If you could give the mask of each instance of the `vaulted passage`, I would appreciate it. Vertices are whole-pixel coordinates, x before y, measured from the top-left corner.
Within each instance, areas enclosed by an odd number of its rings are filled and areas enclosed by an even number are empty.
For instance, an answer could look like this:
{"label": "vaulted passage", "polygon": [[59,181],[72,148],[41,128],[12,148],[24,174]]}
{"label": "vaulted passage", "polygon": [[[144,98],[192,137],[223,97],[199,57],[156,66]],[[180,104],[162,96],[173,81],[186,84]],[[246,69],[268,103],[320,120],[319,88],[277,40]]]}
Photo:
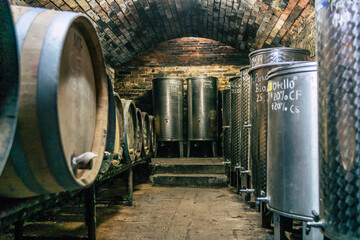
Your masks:
{"label": "vaulted passage", "polygon": [[295,46],[310,49],[314,55],[314,19],[315,13],[313,0],[176,0],[62,0],[11,0],[16,3],[25,1],[29,5],[64,10],[83,12],[93,20],[101,40],[106,61],[111,67],[115,68],[157,44],[171,39],[183,37],[200,37],[212,39],[241,50],[244,53],[260,48],[278,46]]}

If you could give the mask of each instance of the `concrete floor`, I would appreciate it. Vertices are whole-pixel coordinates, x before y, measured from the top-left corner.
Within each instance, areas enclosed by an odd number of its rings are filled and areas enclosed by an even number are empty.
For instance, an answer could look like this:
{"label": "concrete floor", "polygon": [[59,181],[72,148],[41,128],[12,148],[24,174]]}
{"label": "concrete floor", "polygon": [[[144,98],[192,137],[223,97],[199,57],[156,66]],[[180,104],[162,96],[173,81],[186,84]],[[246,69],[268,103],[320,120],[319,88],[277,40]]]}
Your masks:
{"label": "concrete floor", "polygon": [[[272,231],[261,227],[260,220],[260,214],[251,209],[231,188],[197,188],[175,187],[154,187],[149,184],[141,184],[136,186],[133,206],[116,205],[111,207],[98,204],[97,211],[97,240],[119,240],[123,239],[132,240],[149,239],[156,240],[160,239],[173,240],[181,239],[192,240],[212,239],[216,240],[225,239],[258,240],[266,240],[273,239]],[[24,236],[43,236],[65,239],[69,237],[86,237],[86,229],[83,222],[82,209],[72,208],[71,214],[63,212],[62,217],[54,222],[31,223],[26,225],[24,229]]]}

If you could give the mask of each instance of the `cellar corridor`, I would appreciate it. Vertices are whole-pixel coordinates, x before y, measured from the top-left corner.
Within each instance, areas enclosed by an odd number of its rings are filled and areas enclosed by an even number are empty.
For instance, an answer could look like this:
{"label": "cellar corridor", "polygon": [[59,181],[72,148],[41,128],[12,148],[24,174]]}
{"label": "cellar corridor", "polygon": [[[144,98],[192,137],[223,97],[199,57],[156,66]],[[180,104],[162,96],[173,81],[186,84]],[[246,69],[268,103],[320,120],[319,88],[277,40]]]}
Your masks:
{"label": "cellar corridor", "polygon": [[[111,206],[97,205],[97,240],[118,240],[127,239],[131,240],[150,239],[164,239],[169,240],[184,239],[230,239],[253,240],[268,240],[273,239],[272,230],[261,227],[261,217],[255,210],[250,208],[241,197],[235,193],[235,188],[198,188],[176,187],[157,187],[146,183],[136,185],[134,191],[134,202],[132,206],[117,205]],[[86,234],[86,228],[81,215],[82,211],[78,211],[73,206],[56,217],[56,222],[28,223],[24,228],[25,239],[30,239],[36,237],[47,236],[47,239],[82,239]]]}

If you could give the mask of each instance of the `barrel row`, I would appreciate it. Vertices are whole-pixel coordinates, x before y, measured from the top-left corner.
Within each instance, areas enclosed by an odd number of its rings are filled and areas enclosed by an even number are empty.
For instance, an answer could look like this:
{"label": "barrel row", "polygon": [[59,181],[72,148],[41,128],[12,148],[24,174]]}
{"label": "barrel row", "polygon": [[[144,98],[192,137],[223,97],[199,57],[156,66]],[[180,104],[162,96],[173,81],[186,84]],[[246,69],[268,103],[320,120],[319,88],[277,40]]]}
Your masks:
{"label": "barrel row", "polygon": [[136,107],[132,101],[121,99],[118,95],[113,93],[112,84],[106,75],[100,42],[91,21],[84,15],[79,13],[54,11],[45,9],[14,6],[10,7],[7,1],[1,1],[0,6],[1,21],[0,46],[0,86],[0,195],[4,197],[21,198],[72,190],[89,186],[93,183],[100,172],[105,172],[112,164],[117,166],[123,163],[131,163],[141,158],[150,157],[157,147],[152,143],[155,119],[142,112],[139,121],[136,115]]}

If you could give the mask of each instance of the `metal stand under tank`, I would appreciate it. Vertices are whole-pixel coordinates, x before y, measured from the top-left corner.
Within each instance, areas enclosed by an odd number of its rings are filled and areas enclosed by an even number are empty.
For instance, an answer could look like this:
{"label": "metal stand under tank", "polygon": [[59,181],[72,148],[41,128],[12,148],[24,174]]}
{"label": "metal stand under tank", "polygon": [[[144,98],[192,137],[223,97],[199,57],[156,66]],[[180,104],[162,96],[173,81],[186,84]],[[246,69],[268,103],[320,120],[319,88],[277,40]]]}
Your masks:
{"label": "metal stand under tank", "polygon": [[188,97],[188,150],[187,155],[189,158],[192,154],[192,149],[197,146],[201,146],[203,150],[209,149],[209,142],[211,146],[213,158],[217,156],[217,145],[216,141],[218,140],[218,99],[217,78],[204,76],[205,77],[195,77],[187,79]]}
{"label": "metal stand under tank", "polygon": [[[156,119],[156,128],[157,148],[154,156],[175,157],[184,157],[184,145],[183,122],[184,100],[183,96],[184,92],[183,83],[183,79],[177,78],[157,78],[153,80],[153,101],[154,115]],[[174,152],[176,156],[173,156]]]}
{"label": "metal stand under tank", "polygon": [[[274,240],[286,240],[288,239],[285,234],[286,231],[292,232],[293,230],[293,219],[283,216],[274,213],[273,222],[274,220]],[[301,234],[302,240],[320,240],[324,239],[324,237],[319,228],[314,228],[310,230],[312,231],[308,231],[307,227],[306,222],[302,222],[302,232]]]}

